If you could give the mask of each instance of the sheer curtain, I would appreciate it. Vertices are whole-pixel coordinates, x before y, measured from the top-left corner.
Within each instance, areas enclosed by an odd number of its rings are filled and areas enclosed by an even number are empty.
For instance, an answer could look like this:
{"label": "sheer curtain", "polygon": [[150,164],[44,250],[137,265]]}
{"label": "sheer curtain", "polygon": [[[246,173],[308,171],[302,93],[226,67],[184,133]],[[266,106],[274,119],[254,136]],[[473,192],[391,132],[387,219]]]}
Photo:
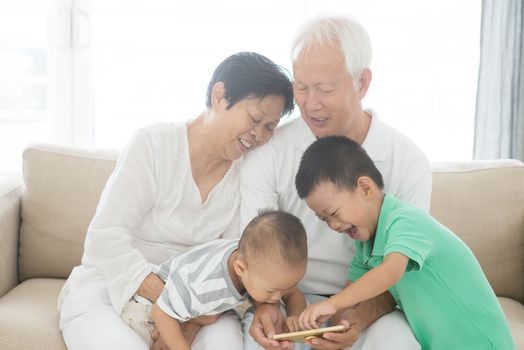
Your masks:
{"label": "sheer curtain", "polygon": [[524,72],[523,17],[524,11],[523,0],[484,0],[482,7],[481,30],[481,54],[476,106],[474,158],[482,159],[497,158],[513,158],[524,160]]}

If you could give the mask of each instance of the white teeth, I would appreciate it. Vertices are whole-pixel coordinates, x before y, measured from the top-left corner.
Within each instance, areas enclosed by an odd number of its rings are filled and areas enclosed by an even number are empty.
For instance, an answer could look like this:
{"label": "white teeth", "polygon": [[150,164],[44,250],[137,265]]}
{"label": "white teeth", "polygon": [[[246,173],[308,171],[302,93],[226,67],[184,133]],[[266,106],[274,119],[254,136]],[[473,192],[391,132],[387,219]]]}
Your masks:
{"label": "white teeth", "polygon": [[248,142],[241,138],[239,140],[241,144],[245,147],[249,149],[250,148],[252,147],[252,144]]}

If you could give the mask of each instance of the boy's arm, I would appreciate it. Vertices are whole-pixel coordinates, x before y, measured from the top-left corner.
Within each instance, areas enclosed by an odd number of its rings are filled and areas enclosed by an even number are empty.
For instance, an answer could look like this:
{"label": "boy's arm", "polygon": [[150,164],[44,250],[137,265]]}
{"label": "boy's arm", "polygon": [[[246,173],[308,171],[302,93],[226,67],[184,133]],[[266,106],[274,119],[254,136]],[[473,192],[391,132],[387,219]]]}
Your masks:
{"label": "boy's arm", "polygon": [[184,338],[179,321],[173,318],[166,313],[155,303],[152,309],[152,317],[159,332],[162,338],[170,350],[191,350],[191,348]]}
{"label": "boy's arm", "polygon": [[356,281],[329,299],[329,302],[338,310],[349,307],[379,295],[386,291],[397,283],[402,277],[409,261],[408,257],[399,253],[394,252],[385,256],[384,262],[366,273]]}
{"label": "boy's arm", "polygon": [[399,253],[390,253],[385,257],[384,262],[366,273],[355,282],[350,284],[344,289],[329,299],[319,303],[311,305],[300,315],[299,322],[301,327],[306,329],[315,328],[339,310],[344,309],[377,296],[383,293],[396,284],[402,277],[406,268],[409,258]]}

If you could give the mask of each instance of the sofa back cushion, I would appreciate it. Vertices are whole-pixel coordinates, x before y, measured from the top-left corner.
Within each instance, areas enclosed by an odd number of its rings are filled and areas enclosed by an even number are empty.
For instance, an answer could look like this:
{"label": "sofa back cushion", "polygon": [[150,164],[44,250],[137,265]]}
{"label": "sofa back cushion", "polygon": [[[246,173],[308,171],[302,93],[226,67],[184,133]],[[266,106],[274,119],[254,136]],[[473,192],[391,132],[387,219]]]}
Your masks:
{"label": "sofa back cushion", "polygon": [[511,297],[524,303],[524,164],[515,160],[497,160],[493,161],[477,161],[454,163],[433,163],[433,188],[430,213],[438,220],[458,235],[471,249],[479,261],[490,283],[497,295]]}
{"label": "sofa back cushion", "polygon": [[118,155],[116,151],[90,151],[42,144],[28,147],[23,153],[23,172],[25,187],[22,199],[20,243],[19,254],[19,273],[21,281],[36,277],[66,278],[74,266],[79,265],[87,228],[94,214],[101,193],[109,176],[114,169]]}

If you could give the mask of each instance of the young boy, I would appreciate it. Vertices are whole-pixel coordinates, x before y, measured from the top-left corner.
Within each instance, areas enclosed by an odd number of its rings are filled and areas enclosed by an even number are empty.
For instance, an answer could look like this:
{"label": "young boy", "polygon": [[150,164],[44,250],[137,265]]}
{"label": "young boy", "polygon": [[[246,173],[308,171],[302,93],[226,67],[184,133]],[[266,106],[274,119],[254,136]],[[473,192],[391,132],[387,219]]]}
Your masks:
{"label": "young boy", "polygon": [[217,240],[201,245],[174,257],[160,267],[159,275],[166,283],[161,295],[152,307],[152,321],[143,316],[142,326],[135,320],[132,301],[123,311],[122,316],[147,342],[151,343],[150,332],[153,321],[170,350],[186,350],[191,348],[182,335],[180,324],[202,315],[216,315],[242,304],[247,296],[256,302],[269,303],[278,303],[282,300],[286,303],[289,313],[286,324],[290,332],[298,329],[298,316],[306,305],[305,298],[296,286],[305,274],[307,262],[307,240],[305,230],[299,219],[292,215],[281,211],[267,211],[261,213],[248,224],[239,240]]}
{"label": "young boy", "polygon": [[296,178],[296,186],[299,195],[317,215],[333,229],[354,239],[356,250],[348,276],[350,283],[345,289],[322,302],[308,306],[299,318],[300,327],[308,329],[316,328],[336,312],[383,293],[388,290],[405,314],[416,337],[423,349],[515,349],[506,319],[496,297],[472,252],[458,237],[427,214],[403,203],[391,196],[383,193],[383,178],[363,148],[345,137],[334,136],[316,140],[304,153]]}

